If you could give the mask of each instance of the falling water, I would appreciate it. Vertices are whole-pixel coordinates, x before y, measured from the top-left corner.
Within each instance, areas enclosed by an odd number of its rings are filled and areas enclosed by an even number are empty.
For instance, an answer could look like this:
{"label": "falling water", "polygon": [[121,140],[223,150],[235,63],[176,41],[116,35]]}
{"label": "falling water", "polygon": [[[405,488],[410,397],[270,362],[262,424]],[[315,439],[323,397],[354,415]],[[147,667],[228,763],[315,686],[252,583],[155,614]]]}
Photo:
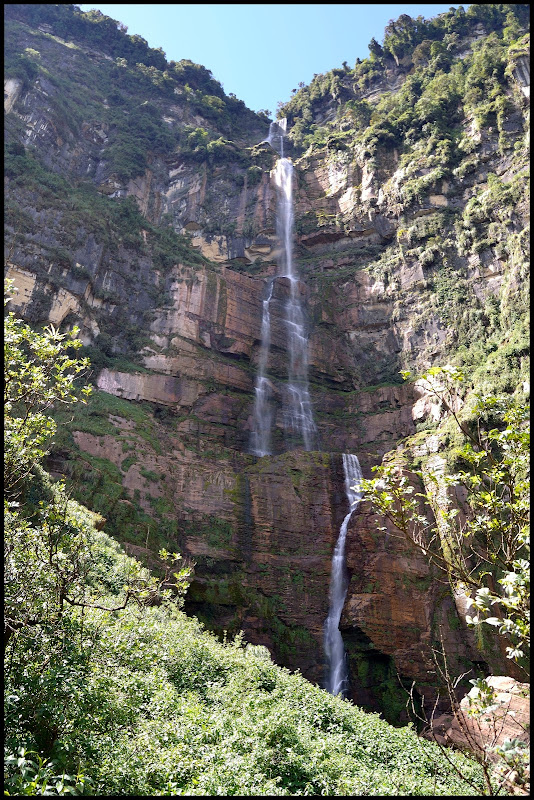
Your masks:
{"label": "falling water", "polygon": [[273,291],[274,281],[270,281],[267,296],[263,301],[262,306],[261,341],[261,346],[255,388],[255,397],[253,413],[253,427],[251,439],[251,452],[259,457],[270,454],[270,440],[273,414],[270,402],[271,392],[271,382],[266,376],[267,363],[270,345],[270,311],[269,306]]}
{"label": "falling water", "polygon": [[[266,140],[281,156],[275,167],[274,178],[278,192],[277,215],[277,235],[281,248],[278,276],[286,278],[289,283],[289,295],[284,311],[284,322],[287,328],[289,361],[287,385],[284,394],[284,430],[301,436],[305,450],[311,450],[314,445],[316,431],[308,388],[308,342],[303,311],[300,301],[299,281],[294,271],[293,260],[293,229],[294,225],[292,189],[293,167],[290,160],[283,156],[284,137],[286,130],[286,119],[271,124],[269,136]],[[251,451],[258,456],[270,454],[270,434],[272,422],[272,413],[270,405],[271,385],[265,374],[270,344],[270,315],[269,304],[272,296],[274,281],[269,286],[268,297],[263,301],[261,335],[262,339],[255,390]]]}
{"label": "falling water", "polygon": [[284,142],[283,140],[287,130],[287,118],[283,118],[271,123],[270,126],[268,137],[263,141],[269,144],[273,149],[277,151],[282,159],[284,156]]}
{"label": "falling water", "polygon": [[345,517],[342,523],[332,560],[331,578],[329,596],[329,613],[325,623],[324,636],[324,644],[328,670],[328,674],[325,688],[333,695],[344,694],[348,688],[348,671],[347,660],[342,638],[339,628],[339,624],[348,586],[348,578],[345,557],[346,534],[350,518],[362,498],[362,493],[358,488],[362,475],[358,459],[354,454],[343,454],[343,461],[346,495],[349,502],[349,512]]}
{"label": "falling water", "polygon": [[[266,374],[271,336],[270,303],[273,294],[274,278],[268,285],[267,294],[262,303],[261,339],[260,354],[255,385],[255,395],[253,413],[253,425],[250,446],[251,453],[258,456],[263,456],[271,453],[271,432],[273,417],[273,413],[270,401],[272,390],[272,385]],[[286,128],[286,120],[285,119],[271,123],[268,137],[263,141],[267,143],[278,152],[283,152],[283,138]]]}
{"label": "falling water", "polygon": [[277,163],[275,170],[274,177],[278,192],[277,223],[277,234],[282,247],[281,261],[279,274],[289,280],[289,295],[285,307],[285,324],[287,329],[289,362],[288,377],[284,400],[284,426],[287,431],[302,435],[305,450],[313,449],[316,431],[308,388],[308,341],[303,311],[300,300],[299,280],[294,270],[293,259],[293,230],[294,224],[292,191],[293,175],[293,167],[290,160],[282,157]]}

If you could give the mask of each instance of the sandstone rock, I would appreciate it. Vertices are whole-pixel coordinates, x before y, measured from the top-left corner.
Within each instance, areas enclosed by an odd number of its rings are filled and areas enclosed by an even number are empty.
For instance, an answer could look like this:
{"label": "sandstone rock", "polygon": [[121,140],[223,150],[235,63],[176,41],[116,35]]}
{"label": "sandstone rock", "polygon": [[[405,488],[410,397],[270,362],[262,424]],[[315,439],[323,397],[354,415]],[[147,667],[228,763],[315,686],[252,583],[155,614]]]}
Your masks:
{"label": "sandstone rock", "polygon": [[6,114],[10,112],[15,104],[21,93],[22,87],[22,80],[18,78],[9,78],[4,81],[4,110]]}
{"label": "sandstone rock", "polygon": [[430,194],[429,197],[429,201],[432,206],[437,207],[444,207],[448,206],[449,202],[447,198],[446,198],[444,194]]}
{"label": "sandstone rock", "polygon": [[23,314],[31,301],[32,296],[36,283],[36,277],[32,272],[20,268],[14,265],[8,263],[8,269],[5,278],[9,280],[13,280],[13,286],[17,290],[10,301],[10,309],[15,309]]}
{"label": "sandstone rock", "polygon": [[103,369],[98,378],[97,384],[100,389],[116,396],[135,401],[144,400],[170,406],[191,406],[197,398],[199,393],[199,387],[195,382],[184,379],[154,374],[125,373]]}
{"label": "sandstone rock", "polygon": [[361,198],[362,202],[367,202],[378,198],[378,192],[375,186],[376,178],[376,174],[373,170],[369,170],[365,164],[362,176],[362,183]]}
{"label": "sandstone rock", "polygon": [[399,274],[401,285],[403,289],[415,286],[425,286],[425,279],[423,270],[420,264],[416,262],[412,264],[406,264],[400,269]]}
{"label": "sandstone rock", "polygon": [[64,289],[59,289],[54,296],[48,316],[49,321],[55,325],[60,325],[67,315],[72,312],[77,312],[79,309],[79,301],[72,293]]}
{"label": "sandstone rock", "polygon": [[423,682],[427,681],[427,671],[434,671],[429,644],[428,621],[433,612],[434,601],[428,562],[411,546],[399,537],[399,532],[387,525],[387,531],[377,530],[384,523],[376,517],[364,501],[349,524],[351,534],[347,541],[347,564],[352,577],[342,620],[343,629],[348,631],[352,627],[360,629],[369,637],[377,651],[392,656],[401,675]]}
{"label": "sandstone rock", "polygon": [[117,440],[110,436],[98,437],[92,434],[74,430],[73,435],[74,440],[81,450],[99,458],[104,458],[118,464],[124,457],[121,445]]}
{"label": "sandstone rock", "polygon": [[479,690],[475,686],[462,700],[459,708],[446,732],[446,738],[450,743],[475,751],[500,745],[507,739],[518,739],[529,745],[530,739],[529,723],[530,717],[530,685],[505,676],[489,676],[486,681],[496,694],[492,709],[481,713],[478,709]]}

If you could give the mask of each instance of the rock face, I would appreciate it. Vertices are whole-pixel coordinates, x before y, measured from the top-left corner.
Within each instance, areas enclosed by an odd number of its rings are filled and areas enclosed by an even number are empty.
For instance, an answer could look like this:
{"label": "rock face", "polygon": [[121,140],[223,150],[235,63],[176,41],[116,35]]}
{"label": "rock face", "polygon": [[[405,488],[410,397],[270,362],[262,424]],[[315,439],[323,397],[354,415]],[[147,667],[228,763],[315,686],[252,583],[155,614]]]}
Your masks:
{"label": "rock face", "polygon": [[431,728],[424,735],[443,744],[472,752],[479,758],[484,758],[495,764],[509,794],[529,795],[530,785],[530,766],[520,771],[504,761],[493,748],[500,748],[507,742],[519,742],[527,759],[530,745],[530,685],[506,676],[488,676],[487,683],[493,695],[491,703],[480,704],[480,689],[474,686],[461,701],[454,714],[445,714],[434,719]]}
{"label": "rock face", "polygon": [[473,688],[461,702],[460,707],[445,735],[447,740],[459,747],[467,747],[474,750],[485,747],[491,748],[503,744],[506,739],[518,739],[528,745],[530,741],[529,723],[530,715],[530,685],[516,681],[512,678],[504,676],[489,676],[487,682],[495,694],[494,708],[486,713],[476,712],[479,693],[478,688]]}
{"label": "rock face", "polygon": [[[97,393],[90,407],[63,424],[49,467],[68,476],[79,499],[106,516],[109,530],[142,554],[170,544],[196,564],[185,607],[219,632],[244,630],[249,642],[266,645],[277,660],[321,684],[324,678],[322,627],[327,615],[331,556],[346,509],[340,453],[357,453],[365,477],[398,442],[435,423],[435,410],[416,384],[401,384],[400,369],[424,370],[485,335],[497,316],[512,319],[511,304],[524,302],[525,271],[521,253],[527,205],[516,191],[513,209],[474,252],[457,245],[458,232],[466,220],[475,226],[493,189],[505,194],[521,184],[524,100],[525,64],[516,58],[506,89],[508,145],[492,128],[473,128],[469,117],[459,126],[474,156],[445,181],[423,165],[423,156],[385,141],[374,161],[359,146],[295,149],[295,260],[309,332],[310,391],[321,449],[312,453],[292,449],[283,431],[281,398],[275,393],[274,455],[258,459],[249,454],[255,371],[259,359],[262,302],[267,282],[276,275],[279,249],[275,233],[274,153],[264,142],[268,121],[230,102],[205,75],[192,92],[150,66],[116,63],[106,51],[38,29],[16,11],[17,20],[9,29],[9,52],[36,52],[53,77],[38,68],[32,79],[7,78],[5,89],[8,141],[8,273],[19,289],[10,306],[31,321],[69,327],[77,323],[91,360]],[[436,581],[426,562],[379,521],[365,501],[351,519],[347,540],[347,561],[351,579],[341,626],[349,655],[352,699],[397,721],[404,719],[405,694],[398,681],[432,697],[436,678],[430,650],[441,628],[453,666],[485,661],[469,640],[448,590]],[[272,341],[268,370],[277,386],[287,379],[288,352],[283,317],[288,281],[275,277],[271,305]],[[134,149],[128,133],[134,103],[149,105],[146,127],[155,126],[140,167],[124,161]],[[407,67],[400,62],[361,96],[374,105],[407,79]],[[338,100],[326,99],[314,109],[316,122],[335,118]],[[92,113],[65,114],[61,101],[70,104],[79,91]],[[217,101],[234,109],[228,118],[214,112]],[[407,180],[418,180],[417,191],[407,199]]]}
{"label": "rock face", "polygon": [[[313,680],[320,682],[323,676],[322,629],[328,610],[328,597],[324,590],[329,578],[331,552],[339,520],[339,457],[327,454],[295,451],[278,456],[266,457],[241,469],[234,479],[234,487],[229,493],[233,500],[234,521],[231,551],[222,557],[234,562],[227,576],[214,587],[209,569],[204,575],[199,571],[187,604],[192,611],[206,614],[206,601],[219,605],[229,628],[242,628],[251,642],[268,646],[281,662],[289,666],[296,663]],[[215,552],[205,552],[205,539],[201,536],[188,541],[189,548],[194,554],[214,556]]]}

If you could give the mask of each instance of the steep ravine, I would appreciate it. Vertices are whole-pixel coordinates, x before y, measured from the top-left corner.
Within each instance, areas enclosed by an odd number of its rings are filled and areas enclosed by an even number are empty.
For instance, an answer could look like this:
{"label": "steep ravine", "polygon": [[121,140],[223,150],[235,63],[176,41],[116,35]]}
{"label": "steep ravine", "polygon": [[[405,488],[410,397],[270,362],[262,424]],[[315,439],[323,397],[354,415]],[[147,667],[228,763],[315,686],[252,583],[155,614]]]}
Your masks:
{"label": "steep ravine", "polygon": [[[79,324],[98,390],[89,406],[64,419],[49,465],[56,474],[67,474],[78,497],[107,518],[107,528],[135,553],[153,562],[159,546],[171,544],[196,565],[185,608],[218,632],[244,630],[249,642],[268,645],[276,660],[324,684],[323,625],[327,615],[331,555],[346,511],[341,453],[357,453],[364,476],[404,439],[436,424],[431,405],[414,384],[400,382],[400,369],[419,371],[465,351],[465,362],[492,378],[501,370],[498,358],[506,345],[511,380],[517,379],[528,358],[521,337],[525,293],[526,159],[527,107],[524,70],[518,68],[505,79],[507,147],[496,127],[474,128],[470,117],[463,118],[457,135],[471,141],[471,168],[462,162],[453,175],[422,185],[406,200],[405,182],[422,179],[431,172],[418,148],[385,140],[372,159],[357,143],[339,149],[323,142],[291,150],[295,171],[295,254],[302,302],[309,320],[309,378],[319,450],[291,450],[284,436],[281,401],[275,398],[274,455],[257,458],[249,454],[254,380],[260,354],[262,302],[266,281],[276,275],[279,257],[275,228],[274,152],[264,143],[269,122],[247,110],[217,118],[202,115],[207,90],[200,82],[194,108],[178,82],[166,95],[131,66],[120,66],[122,100],[110,94],[116,68],[109,53],[79,39],[71,41],[19,17],[8,24],[8,50],[40,53],[32,78],[7,77],[5,99],[7,139],[7,273],[20,291],[11,305],[34,323]],[[346,556],[351,580],[340,624],[349,655],[352,698],[396,721],[403,718],[404,699],[397,677],[431,697],[436,677],[430,650],[440,625],[446,636],[452,671],[492,658],[475,650],[447,592],[435,581],[426,561],[393,536],[387,536],[365,501],[349,521]],[[146,164],[130,177],[116,154],[123,132],[114,104],[126,120],[135,99],[151,105],[153,118],[176,138],[166,151],[146,150]],[[280,382],[287,377],[287,346],[282,310],[290,287],[284,278],[275,278],[271,306],[271,370]],[[361,96],[375,105],[406,80],[410,65],[394,65]],[[334,119],[343,104],[327,95],[314,106],[315,118]],[[476,247],[458,246],[458,225],[473,229]],[[92,99],[87,111],[68,111],[77,93]],[[472,345],[492,338],[501,343],[474,358]],[[465,38],[462,58],[470,60],[475,39]],[[494,219],[493,238],[477,241]]]}

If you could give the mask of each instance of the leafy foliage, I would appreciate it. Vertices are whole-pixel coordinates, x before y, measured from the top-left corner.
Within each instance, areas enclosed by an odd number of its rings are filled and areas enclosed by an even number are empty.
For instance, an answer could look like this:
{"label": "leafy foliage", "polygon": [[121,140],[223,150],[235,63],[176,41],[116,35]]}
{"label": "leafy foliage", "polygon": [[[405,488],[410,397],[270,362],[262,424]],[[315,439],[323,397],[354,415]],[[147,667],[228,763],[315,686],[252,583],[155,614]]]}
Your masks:
{"label": "leafy foliage", "polygon": [[[79,400],[74,382],[76,377],[88,367],[88,360],[76,360],[67,352],[66,341],[74,350],[81,346],[81,342],[75,339],[79,329],[75,328],[68,334],[61,334],[51,325],[41,334],[35,332],[25,323],[10,312],[5,321],[4,357],[5,361],[4,404],[6,417],[5,438],[4,487],[9,497],[17,496],[22,482],[44,455],[43,447],[55,431],[55,424],[47,412],[57,403],[74,403]],[[90,389],[86,388],[81,391],[85,399],[90,393]]]}
{"label": "leafy foliage", "polygon": [[[57,427],[50,413],[57,404],[74,404],[91,393],[90,387],[78,388],[74,378],[88,367],[87,359],[75,359],[67,352],[69,339],[74,350],[81,346],[74,329],[68,334],[60,334],[51,326],[39,334],[9,312],[5,320],[5,461],[4,468],[5,514],[5,621],[4,636],[7,642],[16,631],[29,635],[28,628],[55,626],[61,621],[66,604],[83,608],[94,600],[86,585],[91,564],[90,530],[93,524],[79,506],[68,499],[63,483],[53,484],[40,465],[46,453],[45,448]],[[124,588],[124,606],[132,596],[141,601],[155,588],[136,571]]]}
{"label": "leafy foliage", "polygon": [[[434,367],[418,381],[429,395],[437,399],[455,425],[462,442],[452,450],[457,470],[453,475],[427,463],[419,470],[406,470],[395,457],[375,469],[379,477],[361,482],[367,497],[379,512],[386,517],[402,537],[413,543],[446,577],[454,594],[463,597],[471,612],[465,616],[466,623],[477,630],[488,625],[503,640],[507,658],[528,675],[530,640],[529,588],[530,550],[529,528],[530,510],[529,457],[530,446],[528,406],[511,396],[481,396],[474,393],[465,401],[458,388],[464,380],[463,372],[453,367]],[[497,755],[498,770],[506,775],[514,769],[520,783],[528,783],[528,757],[523,741],[515,744],[506,739],[502,746],[475,747],[475,754],[484,766],[489,794],[494,793],[487,767]],[[498,707],[497,694],[483,677],[471,681],[479,694],[469,714],[485,717]],[[444,671],[454,709],[456,701],[445,663]],[[422,492],[416,492],[413,477],[418,476],[424,488]],[[455,491],[457,502],[451,502],[450,489]],[[463,498],[461,508],[457,498]]]}
{"label": "leafy foliage", "polygon": [[[163,50],[151,48],[142,36],[128,35],[126,26],[95,9],[85,12],[70,4],[36,4],[30,7],[23,4],[11,4],[6,11],[8,26],[6,41],[6,77],[17,77],[23,80],[26,90],[39,74],[60,89],[60,93],[50,98],[50,103],[66,122],[72,121],[78,133],[82,121],[104,120],[112,126],[113,141],[109,152],[119,175],[126,180],[142,173],[145,167],[146,143],[153,152],[168,155],[178,144],[177,130],[171,131],[162,118],[169,101],[187,106],[192,115],[201,115],[208,123],[226,132],[242,134],[249,128],[263,128],[266,122],[232,94],[226,95],[221,85],[206,68],[187,59],[167,62]],[[72,81],[69,75],[53,74],[39,63],[39,40],[49,40],[54,38],[78,50],[78,41],[106,56],[97,63],[89,64],[84,59],[84,69],[89,71],[91,80],[82,72]],[[21,22],[35,38],[37,47],[22,56],[16,33]],[[149,120],[145,106],[151,99],[163,101],[157,114]],[[106,105],[96,102],[95,88]],[[138,103],[141,96],[145,102]]]}
{"label": "leafy foliage", "polygon": [[[25,654],[30,663],[20,679],[10,673],[11,689],[26,699],[15,708],[27,720],[35,706],[31,690],[35,681],[47,689],[47,719],[60,730],[51,753],[57,763],[80,763],[93,782],[90,793],[123,795],[190,794],[281,795],[371,793],[475,793],[479,785],[478,772],[459,755],[453,757],[467,780],[461,779],[434,759],[439,757],[434,745],[420,741],[411,729],[393,729],[376,715],[368,715],[273,664],[263,648],[244,647],[239,636],[233,644],[223,645],[180,612],[155,607],[144,611],[124,610],[113,625],[103,625],[94,612],[86,614],[83,638],[91,643],[91,657],[82,658],[81,646],[62,651],[62,665],[51,661],[39,676],[30,652]],[[9,739],[13,737],[13,717],[9,717]],[[80,636],[74,627],[70,633],[76,643]]]}
{"label": "leafy foliage", "polygon": [[[460,369],[450,368],[431,368],[421,379],[421,385],[441,402],[456,422],[464,440],[462,446],[454,449],[456,461],[464,468],[452,475],[440,474],[427,470],[415,472],[428,488],[422,493],[417,493],[407,477],[393,461],[377,468],[378,477],[362,484],[369,498],[403,535],[416,544],[448,577],[454,590],[461,590],[471,597],[471,603],[481,614],[467,618],[471,625],[487,624],[495,627],[511,644],[507,649],[508,658],[523,663],[530,642],[528,614],[529,566],[529,486],[528,473],[529,441],[528,407],[511,397],[475,396],[463,421],[458,415],[458,395],[455,384],[465,379]],[[465,519],[459,518],[459,510],[444,499],[443,487],[463,487],[469,510]],[[420,508],[421,500],[432,512],[430,518]],[[490,616],[493,605],[500,609],[497,616]],[[488,420],[496,426],[487,430]]]}
{"label": "leafy foliage", "polygon": [[[465,116],[474,115],[479,125],[487,125],[489,120],[495,118],[505,147],[506,136],[502,131],[508,105],[504,79],[510,42],[510,53],[517,44],[511,33],[519,38],[523,26],[528,24],[527,4],[470,6],[466,13],[461,7],[427,20],[420,17],[414,20],[404,13],[387,25],[382,47],[373,39],[370,45],[370,58],[356,64],[352,71],[333,70],[323,75],[316,75],[308,87],[304,87],[279,109],[279,116],[287,118],[292,140],[298,148],[324,144],[333,130],[340,129],[351,136],[350,146],[361,142],[367,146],[367,158],[373,158],[379,145],[398,144],[408,153],[417,141],[424,141],[430,150],[436,150],[437,162],[442,168],[460,159],[455,128]],[[386,90],[370,116],[354,115],[353,108],[368,104],[366,94],[372,86],[383,82],[389,70],[400,61],[410,70],[399,90],[390,93]],[[466,41],[479,23],[488,36],[474,44],[472,57],[455,61],[453,56],[470,43]],[[326,105],[335,110],[332,121],[319,126],[315,118]],[[445,151],[440,157],[436,144]],[[434,137],[434,148],[427,140]]]}
{"label": "leafy foliage", "polygon": [[54,774],[57,770],[54,762],[41,756],[35,751],[27,751],[24,747],[20,747],[16,754],[5,756],[5,787],[4,794],[8,796],[64,795],[69,794],[77,795],[87,793],[83,790],[90,788],[91,780],[79,773],[74,777],[63,772],[59,774]]}

